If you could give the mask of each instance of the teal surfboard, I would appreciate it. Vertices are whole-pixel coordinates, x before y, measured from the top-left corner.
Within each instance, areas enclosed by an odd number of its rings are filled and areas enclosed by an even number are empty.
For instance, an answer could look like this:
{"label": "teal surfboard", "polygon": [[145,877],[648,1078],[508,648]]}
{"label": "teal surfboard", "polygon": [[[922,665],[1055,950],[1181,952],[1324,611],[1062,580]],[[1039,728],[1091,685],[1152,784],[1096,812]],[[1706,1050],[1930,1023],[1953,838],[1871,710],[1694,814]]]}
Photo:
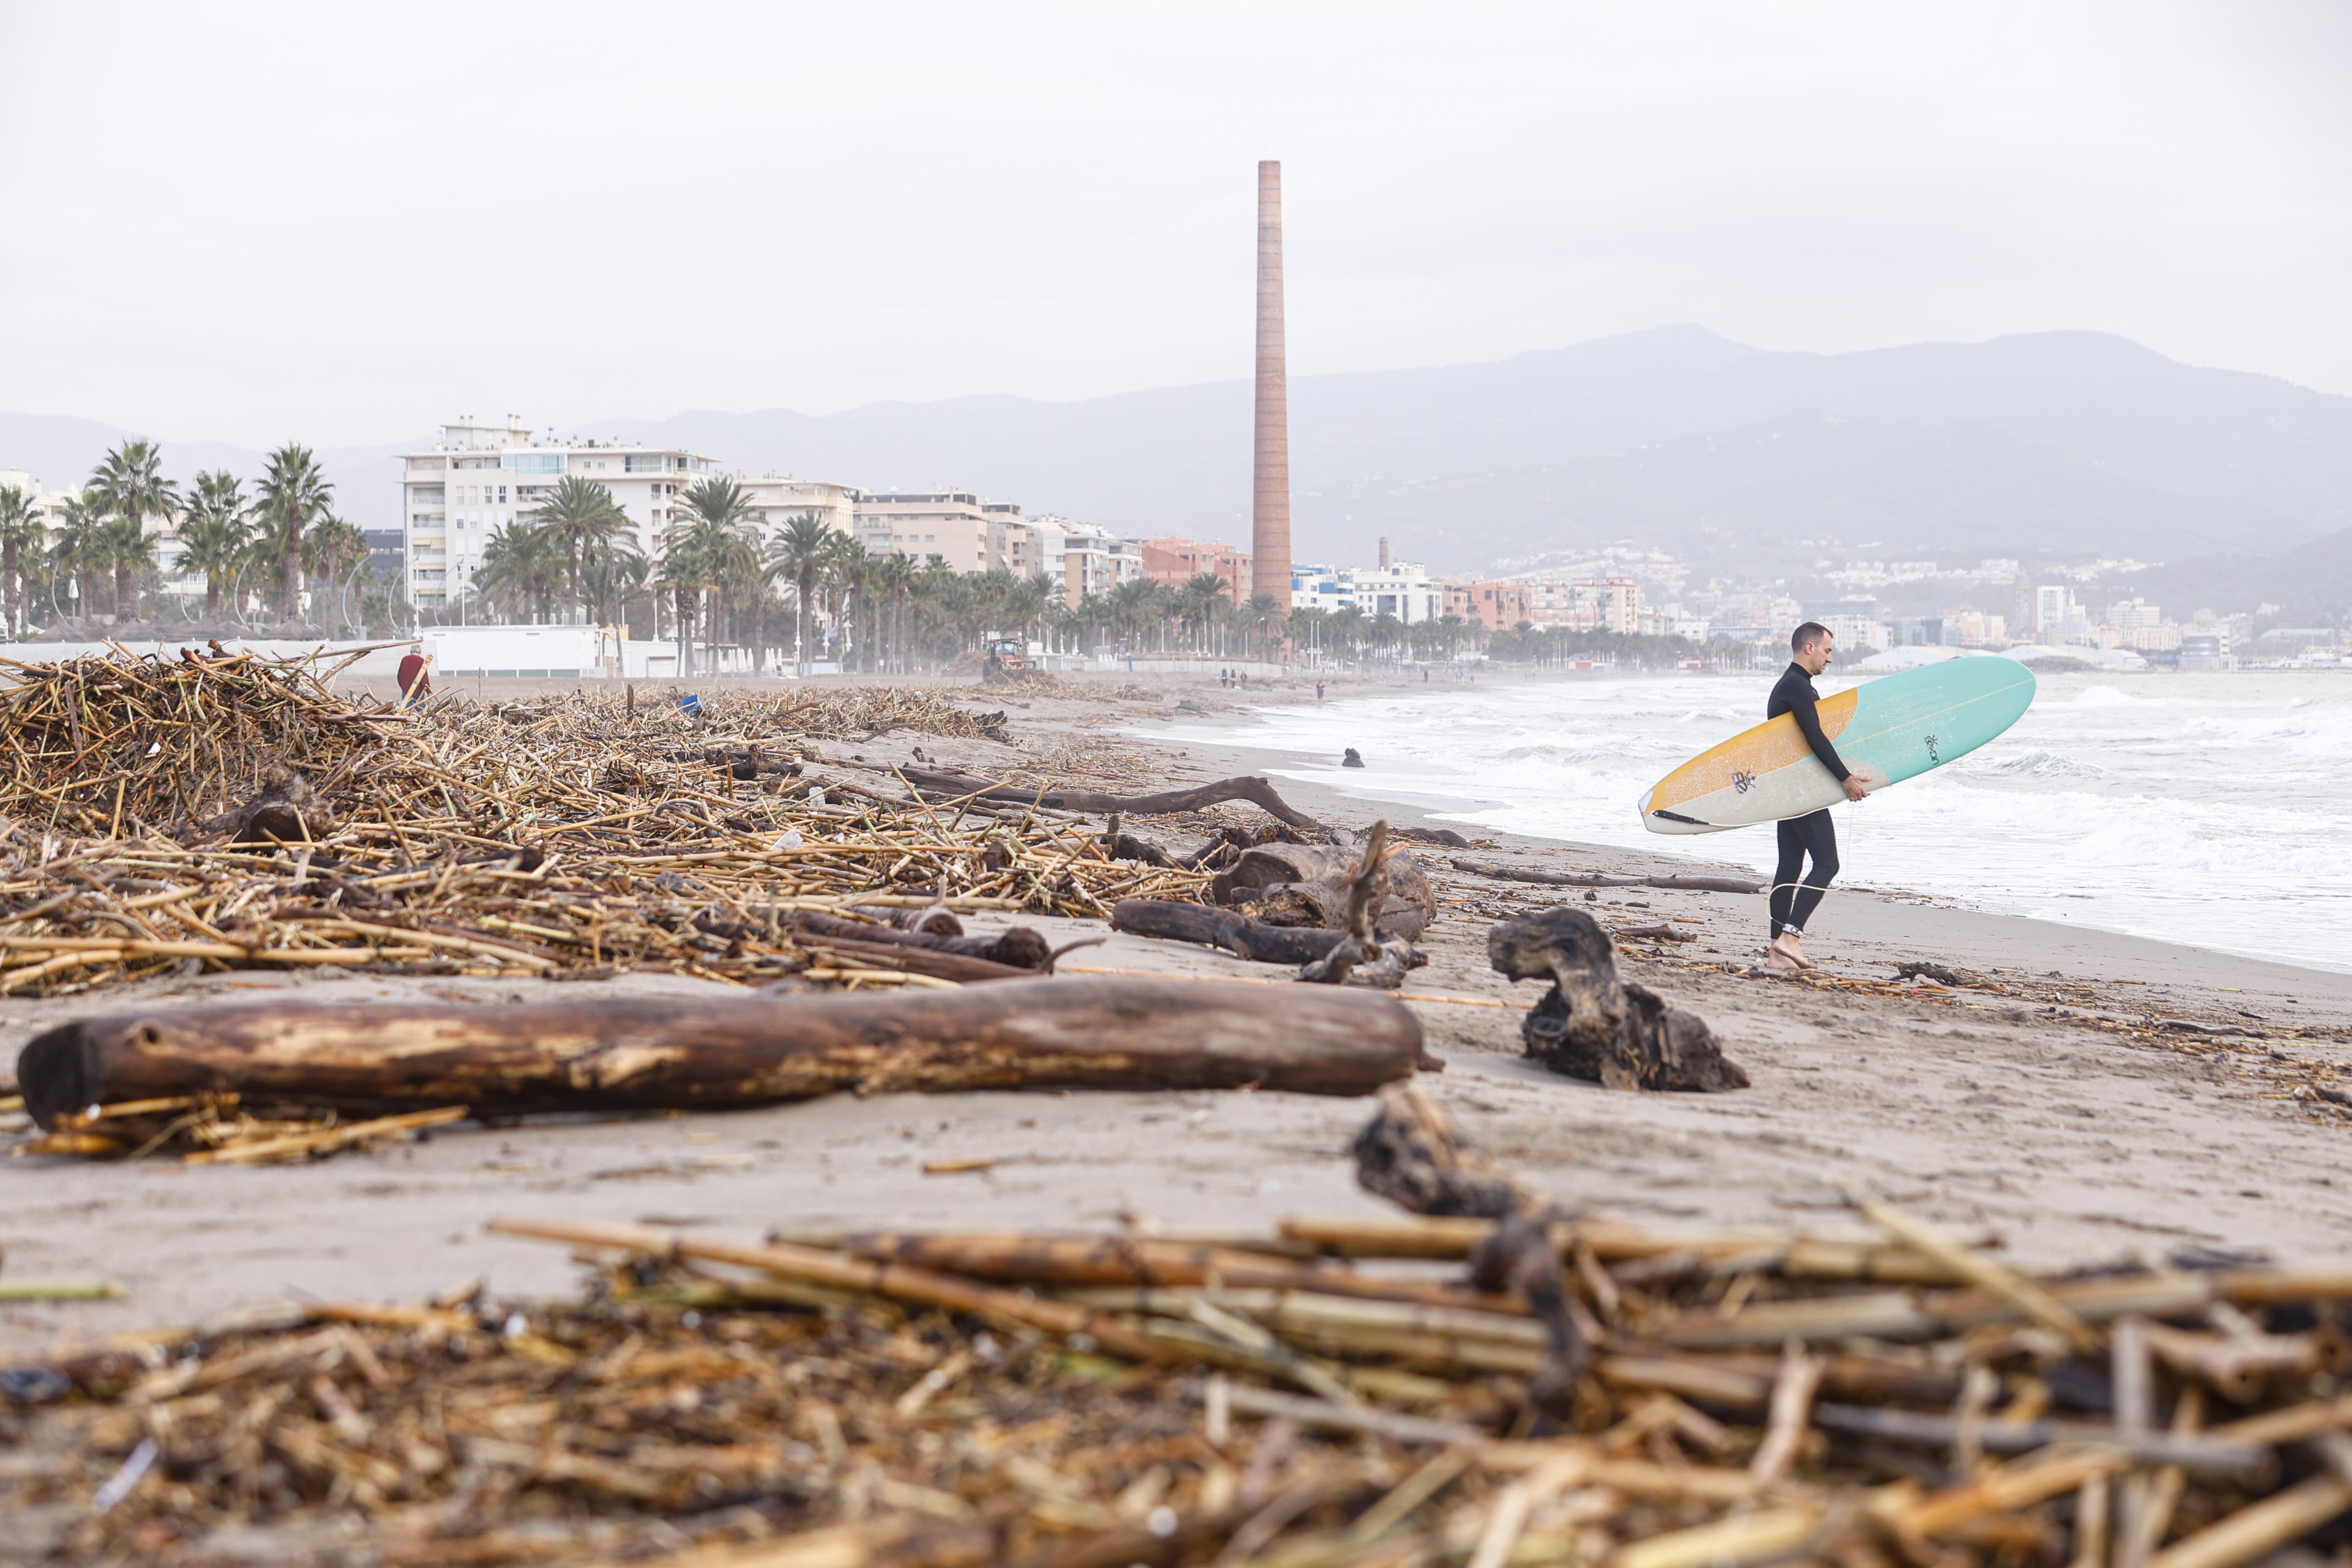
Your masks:
{"label": "teal surfboard", "polygon": [[[1990,656],[1954,658],[1881,677],[1822,700],[1817,709],[1824,731],[1845,764],[1873,792],[1958,759],[1998,737],[2022,716],[2037,686],[2032,672],[2013,659]],[[1802,816],[1845,799],[1841,784],[1811,752],[1791,715],[1782,714],[1722,742],[1677,767],[1643,795],[1639,807],[1645,827],[1662,834],[1706,833]]]}

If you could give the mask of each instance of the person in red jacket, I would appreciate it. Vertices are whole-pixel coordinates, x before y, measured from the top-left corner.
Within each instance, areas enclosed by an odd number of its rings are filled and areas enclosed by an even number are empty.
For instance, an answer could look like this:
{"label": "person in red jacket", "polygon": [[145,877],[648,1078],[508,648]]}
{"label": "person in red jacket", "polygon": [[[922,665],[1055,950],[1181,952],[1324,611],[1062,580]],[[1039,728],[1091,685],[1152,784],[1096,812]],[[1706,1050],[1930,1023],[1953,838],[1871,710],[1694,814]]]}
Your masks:
{"label": "person in red jacket", "polygon": [[429,659],[419,652],[413,651],[402,658],[397,668],[396,679],[404,704],[421,700],[430,695]]}

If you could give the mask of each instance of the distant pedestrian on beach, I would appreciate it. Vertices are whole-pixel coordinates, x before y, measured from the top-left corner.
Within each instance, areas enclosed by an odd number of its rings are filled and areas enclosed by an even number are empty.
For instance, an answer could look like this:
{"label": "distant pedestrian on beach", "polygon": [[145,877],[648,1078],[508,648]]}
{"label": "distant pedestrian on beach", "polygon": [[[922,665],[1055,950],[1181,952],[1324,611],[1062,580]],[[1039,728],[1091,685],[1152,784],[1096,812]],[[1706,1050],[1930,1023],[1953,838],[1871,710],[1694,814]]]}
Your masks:
{"label": "distant pedestrian on beach", "polygon": [[[1802,952],[1801,941],[1804,927],[1839,868],[1834,828],[1828,808],[1777,823],[1778,862],[1769,895],[1770,938],[1766,962],[1776,969],[1800,970],[1818,967]],[[1866,795],[1864,785],[1844,764],[1822,727],[1817,711],[1819,698],[1811,679],[1825,670],[1833,659],[1833,635],[1818,622],[1807,622],[1791,634],[1792,661],[1775,686],[1768,701],[1767,720],[1790,712],[1814,754],[1841,784],[1849,801],[1860,802]],[[1810,856],[1811,872],[1799,879]]]}
{"label": "distant pedestrian on beach", "polygon": [[1318,703],[1324,701],[1325,690],[1325,683],[1319,679],[1316,684],[1316,693]]}
{"label": "distant pedestrian on beach", "polygon": [[430,696],[429,660],[419,652],[411,651],[398,662],[396,679],[404,705]]}

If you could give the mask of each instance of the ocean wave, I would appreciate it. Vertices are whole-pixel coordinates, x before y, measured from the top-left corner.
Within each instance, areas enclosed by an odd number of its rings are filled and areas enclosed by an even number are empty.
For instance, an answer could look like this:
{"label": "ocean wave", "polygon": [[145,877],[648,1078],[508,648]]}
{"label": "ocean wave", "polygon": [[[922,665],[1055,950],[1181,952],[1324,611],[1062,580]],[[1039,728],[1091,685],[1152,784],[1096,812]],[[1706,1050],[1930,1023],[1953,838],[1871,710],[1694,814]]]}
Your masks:
{"label": "ocean wave", "polygon": [[2084,759],[2042,747],[2023,752],[1989,755],[1980,752],[1957,763],[1951,771],[1964,776],[2047,778],[2110,777],[2109,770]]}

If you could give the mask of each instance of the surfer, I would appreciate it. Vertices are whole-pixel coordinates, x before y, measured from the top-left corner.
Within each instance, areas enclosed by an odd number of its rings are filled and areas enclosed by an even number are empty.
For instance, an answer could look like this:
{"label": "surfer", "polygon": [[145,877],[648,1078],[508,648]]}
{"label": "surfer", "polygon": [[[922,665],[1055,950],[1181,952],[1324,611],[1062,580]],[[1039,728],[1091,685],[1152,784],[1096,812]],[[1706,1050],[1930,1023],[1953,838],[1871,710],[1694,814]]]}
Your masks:
{"label": "surfer", "polygon": [[[1815,968],[1800,945],[1803,929],[1839,868],[1834,828],[1828,808],[1777,823],[1779,857],[1769,898],[1771,935],[1767,956],[1770,967],[1788,969]],[[1791,634],[1792,661],[1771,691],[1766,719],[1791,713],[1814,754],[1842,784],[1850,802],[1865,798],[1864,785],[1845,765],[1822,727],[1817,711],[1818,695],[1811,679],[1825,670],[1833,659],[1833,635],[1818,622],[1807,622]],[[1809,856],[1811,869],[1800,879]]]}

